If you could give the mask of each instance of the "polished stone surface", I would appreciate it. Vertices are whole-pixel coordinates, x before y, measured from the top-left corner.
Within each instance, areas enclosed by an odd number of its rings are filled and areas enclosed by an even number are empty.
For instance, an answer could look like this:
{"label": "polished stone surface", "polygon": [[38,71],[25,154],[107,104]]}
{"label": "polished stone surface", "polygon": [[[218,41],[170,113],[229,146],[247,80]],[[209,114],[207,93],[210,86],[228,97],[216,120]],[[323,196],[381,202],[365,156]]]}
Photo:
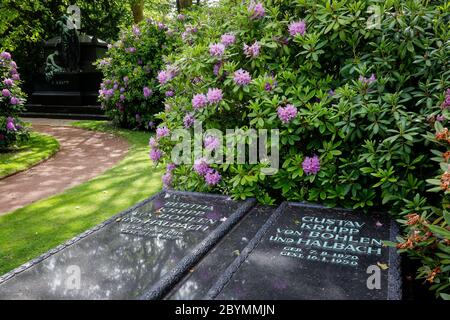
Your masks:
{"label": "polished stone surface", "polygon": [[247,245],[261,227],[266,221],[275,208],[264,206],[256,206],[220,241],[209,254],[205,256],[165,298],[171,300],[187,300],[202,299],[206,294],[213,283],[215,283],[222,274]]}
{"label": "polished stone surface", "polygon": [[[206,295],[208,299],[380,299],[399,299],[401,294],[401,286],[399,274],[399,261],[395,249],[384,247],[381,240],[393,240],[397,232],[395,224],[388,218],[387,214],[367,214],[303,204],[286,203],[277,209],[242,253],[224,273]],[[368,278],[374,275],[369,281],[372,290],[367,286]]]}
{"label": "polished stone surface", "polygon": [[238,219],[246,213],[252,204],[248,202],[236,202],[222,196],[173,192],[167,193],[163,192],[148,201],[112,219],[58,248],[0,278],[0,299],[138,299],[149,289],[175,269],[181,272],[188,271],[189,265],[180,265],[180,261],[186,261],[195,262],[194,253],[200,252],[222,235],[217,235],[219,228],[225,235],[226,226],[233,220]]}

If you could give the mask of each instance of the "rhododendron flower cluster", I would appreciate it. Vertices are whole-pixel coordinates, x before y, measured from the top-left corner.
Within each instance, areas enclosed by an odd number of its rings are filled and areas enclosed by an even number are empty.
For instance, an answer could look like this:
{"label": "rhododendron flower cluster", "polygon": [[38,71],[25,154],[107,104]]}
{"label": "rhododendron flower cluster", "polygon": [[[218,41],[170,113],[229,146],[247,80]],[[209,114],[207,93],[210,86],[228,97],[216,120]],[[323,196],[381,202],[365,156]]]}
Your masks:
{"label": "rhododendron flower cluster", "polygon": [[202,94],[197,94],[193,96],[192,101],[192,105],[194,109],[198,109],[202,108],[206,106],[208,102],[206,95]]}
{"label": "rhododendron flower cluster", "polygon": [[250,5],[248,6],[248,10],[251,19],[255,20],[263,18],[265,15],[265,9],[262,3],[258,2],[251,1]]}
{"label": "rhododendron flower cluster", "polygon": [[252,79],[250,73],[247,71],[242,69],[238,69],[234,74],[234,75],[233,79],[235,83],[236,84],[240,86],[248,85],[251,81]]}
{"label": "rhododendron flower cluster", "polygon": [[13,61],[10,53],[5,51],[0,53],[0,150],[7,148],[19,141],[24,140],[28,137],[28,133],[18,116],[22,112],[24,111],[25,95],[20,87],[20,77],[17,68],[17,64]]}
{"label": "rhododendron flower cluster", "polygon": [[277,112],[279,118],[284,124],[288,123],[297,116],[297,109],[294,105],[290,104],[289,104],[284,107],[278,107]]}
{"label": "rhododendron flower cluster", "polygon": [[450,88],[446,90],[445,97],[444,101],[441,106],[442,109],[446,109],[450,108]]}
{"label": "rhododendron flower cluster", "polygon": [[217,137],[210,135],[209,135],[205,137],[204,141],[204,145],[205,149],[210,150],[210,151],[215,150],[219,147],[220,143],[219,139]]}
{"label": "rhododendron flower cluster", "polygon": [[223,96],[223,93],[221,89],[215,88],[209,88],[207,94],[207,99],[210,104],[214,104],[218,103],[222,100]]}
{"label": "rhododendron flower cluster", "polygon": [[372,73],[370,77],[368,78],[365,77],[361,75],[358,80],[362,83],[368,85],[369,85],[376,81],[376,77],[375,74]]}
{"label": "rhododendron flower cluster", "polygon": [[170,130],[166,127],[165,126],[157,128],[156,132],[156,136],[158,140],[159,139],[163,137],[166,137],[170,135]]}
{"label": "rhododendron flower cluster", "polygon": [[307,175],[313,175],[317,174],[320,170],[320,160],[318,156],[316,155],[314,155],[311,157],[306,156],[302,163],[302,167],[304,171]]}
{"label": "rhododendron flower cluster", "polygon": [[250,46],[244,43],[244,54],[248,57],[254,58],[258,56],[260,53],[260,46],[258,42],[256,41]]}
{"label": "rhododendron flower cluster", "polygon": [[225,51],[225,47],[224,44],[220,43],[214,43],[209,46],[209,51],[211,56],[218,57],[222,57]]}
{"label": "rhododendron flower cluster", "polygon": [[157,128],[156,133],[156,138],[152,137],[149,141],[149,146],[150,144],[151,148],[149,156],[152,161],[157,163],[161,158],[163,154],[161,150],[159,148],[159,142],[161,138],[168,137],[170,134],[170,130],[166,127],[165,126]]}
{"label": "rhododendron flower cluster", "polygon": [[184,118],[183,119],[183,124],[184,128],[188,129],[189,128],[193,125],[195,121],[195,117],[194,116],[190,114],[186,114]]}
{"label": "rhododendron flower cluster", "polygon": [[303,36],[306,32],[306,23],[303,20],[299,21],[290,23],[288,27],[289,33],[292,37],[293,37],[299,34]]}
{"label": "rhododendron flower cluster", "polygon": [[210,186],[212,186],[216,185],[220,182],[221,178],[221,176],[218,171],[211,168],[210,167],[206,159],[207,158],[200,158],[194,161],[193,170],[198,174],[204,178],[206,184]]}
{"label": "rhododendron flower cluster", "polygon": [[236,39],[235,35],[230,33],[226,33],[221,36],[221,43],[226,47],[231,45],[235,43]]}

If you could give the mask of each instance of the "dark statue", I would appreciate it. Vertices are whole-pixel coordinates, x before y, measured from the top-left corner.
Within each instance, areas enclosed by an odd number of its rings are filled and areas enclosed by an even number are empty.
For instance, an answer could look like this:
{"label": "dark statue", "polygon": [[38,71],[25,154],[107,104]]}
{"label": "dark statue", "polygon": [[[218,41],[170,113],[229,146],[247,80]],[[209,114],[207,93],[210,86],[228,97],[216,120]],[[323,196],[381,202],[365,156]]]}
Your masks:
{"label": "dark statue", "polygon": [[46,60],[45,74],[47,81],[51,81],[56,73],[67,72],[75,72],[79,71],[80,51],[80,42],[78,32],[75,26],[65,14],[57,21],[56,25],[58,28],[60,35],[60,42],[58,45],[59,49],[49,55]]}

